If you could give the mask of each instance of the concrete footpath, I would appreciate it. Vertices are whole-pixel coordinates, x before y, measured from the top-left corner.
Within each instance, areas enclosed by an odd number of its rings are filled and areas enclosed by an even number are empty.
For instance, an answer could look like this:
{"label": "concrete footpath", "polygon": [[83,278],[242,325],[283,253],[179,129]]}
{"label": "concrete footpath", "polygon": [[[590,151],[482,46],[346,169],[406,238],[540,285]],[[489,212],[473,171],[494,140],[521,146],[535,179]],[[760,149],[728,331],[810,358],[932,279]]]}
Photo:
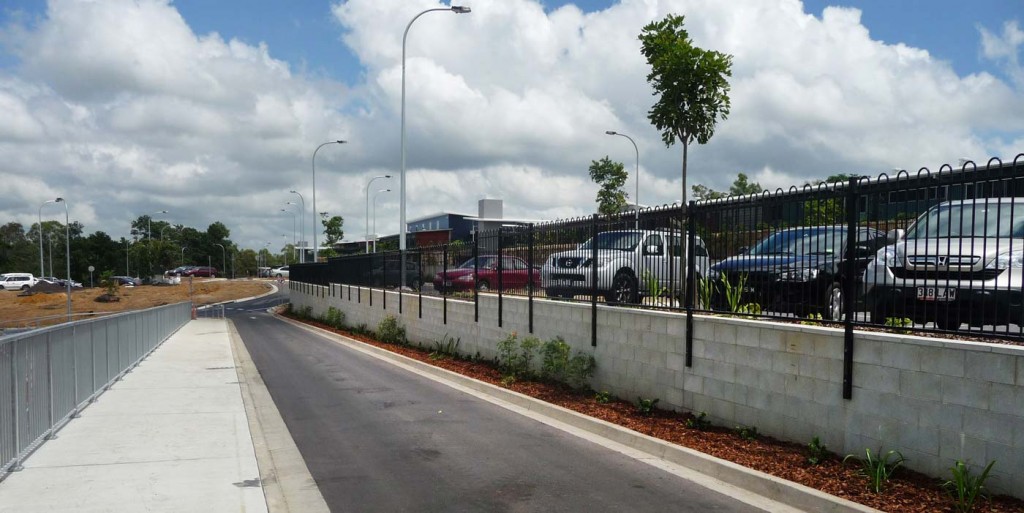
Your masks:
{"label": "concrete footpath", "polygon": [[[133,370],[90,405],[25,461],[23,470],[12,473],[0,485],[0,512],[139,512],[259,512],[274,511],[328,511],[271,400],[260,409],[243,402],[243,394],[261,394],[264,401],[270,397],[229,322],[223,319],[199,319],[187,323]],[[274,465],[288,469],[290,488],[298,494],[283,490]]]}

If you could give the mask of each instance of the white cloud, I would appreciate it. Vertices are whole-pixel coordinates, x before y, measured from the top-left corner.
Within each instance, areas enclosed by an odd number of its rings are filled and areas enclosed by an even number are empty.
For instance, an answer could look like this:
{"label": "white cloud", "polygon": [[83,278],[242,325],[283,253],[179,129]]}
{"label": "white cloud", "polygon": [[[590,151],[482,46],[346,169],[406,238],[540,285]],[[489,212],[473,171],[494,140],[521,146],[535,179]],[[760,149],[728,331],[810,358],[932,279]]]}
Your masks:
{"label": "white cloud", "polygon": [[[1018,57],[1024,34],[1010,21],[999,35],[980,28],[982,54],[1005,65],[1010,81],[985,73],[962,76],[923,49],[873,40],[855,8],[826,8],[821,18],[806,14],[798,0],[625,0],[601,12],[585,13],[571,5],[547,13],[537,0],[468,1],[472,14],[428,13],[409,31],[407,77],[409,219],[444,210],[473,214],[478,198],[504,198],[507,216],[531,219],[560,218],[592,213],[596,188],[586,174],[589,163],[606,155],[625,163],[631,174],[626,190],[633,196],[633,150],[629,142],[603,133],[613,129],[634,137],[640,151],[642,204],[667,204],[680,199],[681,147],[666,148],[645,116],[653,101],[637,36],[644,25],[671,12],[686,14],[686,27],[698,45],[733,54],[732,112],[708,145],[691,147],[688,181],[724,190],[740,171],[772,189],[844,172],[875,174],[899,167],[937,166],[967,156],[983,162],[990,154],[1010,159],[1024,148],[1024,89]],[[40,201],[63,194],[87,230],[123,236],[132,217],[167,208],[166,220],[203,229],[213,221],[225,222],[237,242],[250,248],[290,238],[291,215],[279,212],[296,188],[305,195],[307,232],[312,225],[311,152],[321,142],[342,138],[350,143],[326,148],[317,154],[317,210],[345,216],[348,238],[360,238],[366,218],[365,185],[371,176],[392,173],[392,192],[377,201],[377,232],[397,232],[402,32],[418,11],[443,5],[433,0],[348,0],[332,7],[343,41],[363,65],[359,76],[330,79],[292,71],[302,65],[277,60],[272,47],[196,33],[168,0],[50,1],[45,20],[0,28],[0,39],[19,63],[0,72],[0,175],[15,193],[0,199],[0,219],[32,224]]]}

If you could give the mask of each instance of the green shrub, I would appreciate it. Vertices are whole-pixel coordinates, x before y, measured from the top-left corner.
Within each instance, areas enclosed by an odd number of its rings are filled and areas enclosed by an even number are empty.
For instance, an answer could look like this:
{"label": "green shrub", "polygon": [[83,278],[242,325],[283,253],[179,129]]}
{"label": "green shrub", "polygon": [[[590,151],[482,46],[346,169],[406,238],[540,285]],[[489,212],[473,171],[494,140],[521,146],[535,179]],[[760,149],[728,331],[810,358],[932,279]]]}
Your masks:
{"label": "green shrub", "polygon": [[736,426],[735,431],[738,437],[744,440],[752,441],[757,439],[759,435],[758,430],[755,426]]}
{"label": "green shrub", "polygon": [[596,368],[596,360],[591,356],[579,352],[568,361],[565,374],[567,383],[573,388],[579,390],[587,387],[589,378],[593,376]]}
{"label": "green shrub", "polygon": [[541,349],[542,358],[541,377],[545,379],[558,380],[563,379],[570,356],[570,347],[560,336],[545,342]]}
{"label": "green shrub", "polygon": [[313,317],[312,312],[312,306],[307,305],[302,307],[298,310],[297,315],[301,318],[306,319],[310,319]]}
{"label": "green shrub", "polygon": [[821,443],[818,436],[814,436],[811,441],[807,446],[807,462],[812,465],[817,465],[824,461],[828,454],[826,445]]}
{"label": "green shrub", "polygon": [[434,342],[434,349],[430,356],[433,359],[438,360],[453,357],[457,355],[457,349],[461,339],[457,339],[446,334],[445,334],[441,340]]}
{"label": "green shrub", "polygon": [[497,343],[497,356],[499,368],[507,375],[514,375],[515,373],[519,342],[517,337],[517,332],[513,331],[508,335]]}
{"label": "green shrub", "polygon": [[343,328],[345,325],[345,313],[334,307],[329,307],[323,319],[324,324],[339,329]]}
{"label": "green shrub", "polygon": [[526,336],[520,343],[520,353],[516,361],[517,367],[517,374],[522,375],[531,375],[531,366],[535,351],[541,345],[541,341],[537,337],[531,336]]}
{"label": "green shrub", "polygon": [[611,396],[610,392],[606,391],[602,391],[595,393],[595,398],[594,396],[595,401],[601,404],[608,404],[611,400]]}
{"label": "green shrub", "polygon": [[988,464],[980,475],[972,475],[969,466],[961,460],[957,460],[950,469],[953,479],[943,484],[947,492],[954,501],[954,510],[958,513],[971,513],[974,509],[976,503],[979,498],[988,498],[988,493],[983,484],[988,478],[990,472],[995,463],[995,459]]}
{"label": "green shrub", "polygon": [[[891,450],[882,455],[880,449],[876,455],[871,454],[870,449],[865,449],[865,459],[860,460],[862,467],[859,472],[867,477],[869,482],[869,489],[876,493],[881,493],[885,485],[896,470],[904,463],[905,459],[899,451]],[[843,462],[856,457],[852,454],[845,456]]]}
{"label": "green shrub", "polygon": [[636,407],[638,413],[643,416],[650,416],[654,413],[656,405],[659,402],[659,398],[648,398],[638,397]]}
{"label": "green shrub", "polygon": [[406,330],[393,315],[388,315],[378,323],[377,337],[381,342],[404,345],[407,342],[406,337]]}
{"label": "green shrub", "polygon": [[711,424],[706,418],[707,416],[706,412],[701,411],[697,415],[691,414],[686,420],[686,428],[695,429],[702,431],[707,430]]}

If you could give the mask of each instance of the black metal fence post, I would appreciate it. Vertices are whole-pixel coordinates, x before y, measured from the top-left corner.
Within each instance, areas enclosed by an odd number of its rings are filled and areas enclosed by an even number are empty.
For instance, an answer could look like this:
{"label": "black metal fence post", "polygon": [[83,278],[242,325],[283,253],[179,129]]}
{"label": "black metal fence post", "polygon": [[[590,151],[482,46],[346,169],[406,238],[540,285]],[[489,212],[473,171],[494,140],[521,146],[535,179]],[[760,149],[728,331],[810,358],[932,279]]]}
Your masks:
{"label": "black metal fence post", "polygon": [[533,333],[534,328],[533,324],[534,318],[534,306],[533,302],[534,296],[534,289],[533,274],[535,269],[534,265],[534,224],[530,223],[527,231],[528,237],[528,311],[529,333]]}
{"label": "black metal fence post", "polygon": [[[408,268],[407,264],[408,260],[408,250],[399,252],[401,256],[400,261],[401,268],[400,275],[405,276],[408,280]],[[403,290],[408,282],[404,281],[398,284],[398,313],[401,315],[403,311]]]}
{"label": "black metal fence post", "polygon": [[846,197],[847,233],[846,246],[844,257],[842,305],[844,313],[844,329],[843,398],[848,400],[852,398],[853,363],[854,341],[853,330],[854,304],[856,300],[856,280],[858,271],[856,261],[857,225],[858,218],[857,207],[857,185],[860,178],[854,177],[849,179]]}
{"label": "black metal fence post", "polygon": [[474,291],[473,295],[474,299],[474,322],[479,322],[479,293],[478,289],[479,271],[479,242],[480,236],[479,225],[474,236],[473,258],[474,262]]}
{"label": "black metal fence post", "polygon": [[447,272],[448,268],[447,264],[448,260],[448,244],[444,244],[442,252],[443,253],[442,272],[442,280],[441,284],[442,288],[441,292],[443,307],[443,324],[447,325],[447,297],[449,292],[446,287],[450,277],[449,277]]}
{"label": "black metal fence post", "polygon": [[686,315],[685,356],[685,367],[692,367],[693,339],[693,322],[694,288],[696,284],[696,260],[695,256],[696,246],[696,230],[693,209],[696,202],[690,201],[684,213],[685,217],[687,235],[686,254],[686,271],[682,277],[682,282]]}
{"label": "black metal fence post", "polygon": [[591,271],[591,332],[592,336],[591,345],[596,348],[597,342],[597,295],[598,273],[597,265],[598,259],[597,246],[597,226],[598,214],[594,214],[591,219],[591,246],[592,252],[589,266]]}
{"label": "black metal fence post", "polygon": [[503,276],[504,272],[503,257],[502,250],[503,252],[502,240],[503,230],[500,226],[497,231],[497,259],[496,263],[497,277],[498,301],[498,327],[503,327]]}
{"label": "black metal fence post", "polygon": [[423,318],[423,311],[422,290],[424,286],[423,265],[422,253],[422,249],[419,249],[417,256],[417,271],[420,275],[419,280],[419,287],[417,288],[418,298],[418,318]]}

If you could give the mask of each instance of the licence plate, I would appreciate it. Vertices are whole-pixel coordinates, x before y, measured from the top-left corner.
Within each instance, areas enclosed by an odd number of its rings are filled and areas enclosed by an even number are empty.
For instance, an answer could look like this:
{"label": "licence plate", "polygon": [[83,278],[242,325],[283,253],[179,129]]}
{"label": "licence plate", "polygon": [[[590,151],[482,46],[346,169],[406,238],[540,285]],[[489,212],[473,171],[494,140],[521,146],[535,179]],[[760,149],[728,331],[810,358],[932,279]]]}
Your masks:
{"label": "licence plate", "polygon": [[957,288],[929,287],[917,287],[917,299],[927,301],[955,301],[957,294]]}
{"label": "licence plate", "polygon": [[452,281],[445,281],[444,284],[445,287],[451,287],[452,285]]}

